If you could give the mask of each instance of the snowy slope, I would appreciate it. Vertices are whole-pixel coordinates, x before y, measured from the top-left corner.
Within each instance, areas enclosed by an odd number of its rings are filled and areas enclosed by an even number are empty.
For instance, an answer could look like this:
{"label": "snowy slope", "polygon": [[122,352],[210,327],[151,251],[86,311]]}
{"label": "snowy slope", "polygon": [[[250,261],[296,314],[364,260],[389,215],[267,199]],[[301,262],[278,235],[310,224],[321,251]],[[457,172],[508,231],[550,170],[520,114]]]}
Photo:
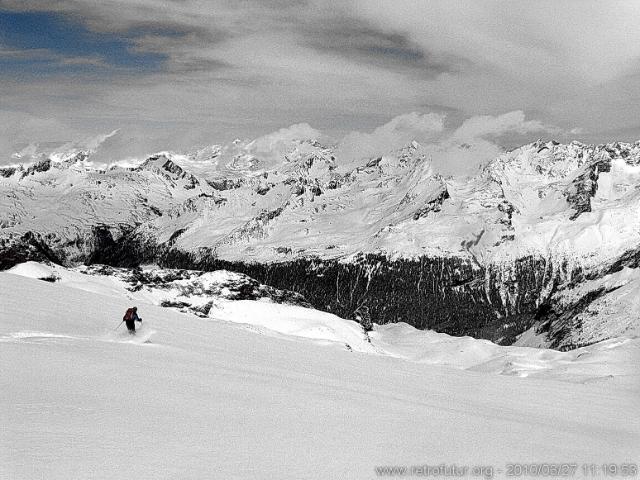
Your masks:
{"label": "snowy slope", "polygon": [[225,271],[203,272],[162,269],[149,267],[142,270],[117,269],[100,265],[70,269],[55,265],[47,265],[34,262],[27,262],[8,269],[8,273],[34,279],[44,280],[80,290],[120,299],[127,298],[130,304],[162,306],[175,309],[184,313],[191,313],[204,318],[213,318],[243,324],[254,331],[277,333],[309,338],[324,342],[335,342],[361,352],[374,352],[373,348],[358,323],[310,308],[303,298],[290,292],[284,292],[259,284],[247,276]]}
{"label": "snowy slope", "polygon": [[[322,344],[334,344],[359,352],[396,357],[415,362],[507,375],[552,377],[564,381],[586,382],[616,376],[618,382],[634,383],[637,379],[636,363],[632,360],[640,355],[640,336],[634,311],[625,317],[619,312],[624,310],[624,304],[601,324],[582,322],[582,332],[589,326],[606,331],[611,340],[566,352],[535,348],[547,345],[527,345],[528,333],[523,334],[516,346],[507,347],[469,337],[456,337],[428,330],[419,330],[405,323],[374,325],[371,332],[365,333],[360,323],[310,308],[297,297],[291,297],[263,286],[256,288],[248,277],[224,271],[208,272],[188,272],[147,267],[141,272],[102,266],[82,267],[71,270],[59,266],[27,262],[8,270],[9,274],[54,282],[59,285],[135,303],[143,309],[145,305],[163,306],[204,318],[236,323],[248,330],[266,335],[282,335],[306,338]],[[627,273],[604,282],[615,287],[634,279],[635,273]],[[636,328],[619,328],[616,335],[610,335],[616,330],[605,321],[615,321],[622,326],[625,320]],[[638,302],[639,295],[633,295],[633,301]],[[599,318],[592,313],[589,318]]]}
{"label": "snowy slope", "polygon": [[637,336],[629,337],[623,336],[596,344],[566,352],[560,352],[543,348],[537,348],[513,346],[500,346],[485,340],[480,340],[469,337],[453,337],[445,334],[420,330],[405,324],[391,324],[377,327],[370,335],[372,342],[380,352],[415,362],[437,365],[445,365],[467,370],[494,374],[553,379],[561,381],[582,383],[607,381],[615,377],[617,382],[630,388],[638,387],[637,367],[636,363],[640,358],[640,341]]}
{"label": "snowy slope", "polygon": [[[259,336],[227,322],[206,320],[150,305],[144,306],[146,325],[156,331],[148,343],[137,343],[112,331],[130,300],[91,293],[62,285],[3,273],[0,277],[3,307],[0,311],[0,357],[2,364],[0,406],[0,476],[13,479],[236,478],[350,478],[375,478],[374,466],[439,464],[480,465],[504,470],[506,462],[576,462],[581,479],[581,463],[637,462],[640,428],[632,413],[638,406],[638,382],[621,381],[624,377],[607,377],[606,356],[592,364],[604,377],[599,381],[563,384],[552,379],[500,376],[347,351],[343,346],[317,345],[310,341]],[[637,354],[633,343],[620,342],[609,350]],[[628,359],[638,365],[637,355]]]}

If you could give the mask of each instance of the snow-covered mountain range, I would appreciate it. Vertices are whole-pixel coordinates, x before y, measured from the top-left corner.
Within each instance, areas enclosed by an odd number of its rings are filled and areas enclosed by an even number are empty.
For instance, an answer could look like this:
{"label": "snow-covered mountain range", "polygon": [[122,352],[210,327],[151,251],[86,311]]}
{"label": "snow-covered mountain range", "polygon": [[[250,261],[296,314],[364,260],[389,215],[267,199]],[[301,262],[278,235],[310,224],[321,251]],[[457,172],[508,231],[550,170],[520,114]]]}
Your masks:
{"label": "snow-covered mountain range", "polygon": [[[615,143],[597,146],[538,141],[501,155],[473,176],[441,176],[434,167],[433,152],[414,141],[396,152],[355,163],[340,161],[334,149],[311,140],[291,140],[270,155],[258,153],[251,143],[236,142],[227,146],[213,146],[183,154],[163,152],[132,165],[93,163],[91,150],[76,149],[43,158],[36,163],[0,168],[0,269],[25,261],[44,259],[67,265],[100,263],[128,267],[152,262],[168,267],[214,270],[224,268],[249,275],[265,285],[299,293],[314,307],[348,318],[369,318],[379,324],[403,321],[420,328],[430,328],[456,335],[468,334],[504,343],[518,342],[567,349],[619,335],[632,335],[640,331],[636,298],[640,284],[637,269],[640,258],[640,144]],[[469,146],[461,143],[457,148],[463,153]]]}

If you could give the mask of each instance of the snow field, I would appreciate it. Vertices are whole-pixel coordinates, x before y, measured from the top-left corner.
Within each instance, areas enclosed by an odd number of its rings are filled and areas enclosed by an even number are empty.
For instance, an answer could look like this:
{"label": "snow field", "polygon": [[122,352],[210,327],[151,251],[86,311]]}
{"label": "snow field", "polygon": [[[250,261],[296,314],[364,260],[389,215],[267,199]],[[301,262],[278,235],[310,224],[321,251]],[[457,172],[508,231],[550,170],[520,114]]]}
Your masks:
{"label": "snow field", "polygon": [[[309,478],[375,478],[374,466],[455,463],[459,465],[483,464],[503,468],[506,462],[564,462],[593,463],[638,461],[640,425],[634,420],[638,405],[638,384],[616,381],[560,382],[550,378],[521,378],[349,351],[340,342],[325,346],[304,338],[258,335],[232,323],[200,318],[151,305],[139,305],[145,326],[156,331],[149,343],[135,344],[113,332],[130,299],[103,295],[2,272],[0,276],[0,361],[3,366],[0,376],[0,478],[96,479]],[[634,340],[621,340],[608,351],[629,349]],[[606,356],[599,367],[606,371]]]}

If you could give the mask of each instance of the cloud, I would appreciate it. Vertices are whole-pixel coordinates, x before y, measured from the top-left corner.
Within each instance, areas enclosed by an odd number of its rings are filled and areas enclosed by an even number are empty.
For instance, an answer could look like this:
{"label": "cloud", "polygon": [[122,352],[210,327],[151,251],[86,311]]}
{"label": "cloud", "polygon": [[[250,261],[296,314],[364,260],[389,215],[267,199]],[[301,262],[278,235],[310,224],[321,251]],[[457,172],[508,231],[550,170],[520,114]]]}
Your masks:
{"label": "cloud", "polygon": [[434,171],[443,175],[474,175],[489,162],[505,151],[505,145],[518,146],[527,142],[527,137],[531,134],[538,136],[545,135],[558,135],[563,133],[559,128],[545,124],[538,120],[527,120],[523,111],[514,111],[495,116],[489,115],[474,116],[464,120],[458,127],[453,129],[445,135],[437,145],[427,145]]}
{"label": "cloud", "polygon": [[360,160],[385,154],[402,147],[414,140],[425,143],[429,142],[436,138],[444,129],[444,115],[436,113],[421,114],[415,112],[395,117],[387,123],[377,128],[371,133],[352,132],[346,135],[338,145],[336,154],[340,161],[347,164],[351,164]]}
{"label": "cloud", "polygon": [[72,130],[58,119],[50,117],[33,115],[25,112],[9,110],[0,110],[0,164],[10,162],[13,154],[20,150],[25,149],[29,144],[33,143],[33,132],[38,132],[39,141],[40,143],[60,141],[61,136],[72,134]]}
{"label": "cloud", "polygon": [[485,115],[472,117],[464,121],[452,134],[452,140],[459,141],[488,137],[499,137],[509,133],[515,133],[523,135],[534,132],[560,133],[559,129],[555,127],[545,125],[541,122],[537,120],[525,120],[525,114],[521,111],[514,111],[497,116]]}
{"label": "cloud", "polygon": [[26,49],[12,48],[0,44],[0,62],[4,61],[39,62],[46,62],[54,65],[63,66],[86,65],[101,67],[109,67],[104,59],[97,55],[62,55],[46,48],[30,48]]}
{"label": "cloud", "polygon": [[440,175],[457,177],[477,174],[484,166],[504,152],[504,148],[497,144],[483,139],[477,139],[472,143],[461,143],[444,142],[422,146],[422,150],[426,157],[429,158],[432,172]]}
{"label": "cloud", "polygon": [[503,0],[491,0],[479,3],[471,0],[432,0],[427,4],[421,0],[381,0],[374,2],[366,0],[345,0],[342,4],[350,13],[376,25],[405,32],[417,44],[432,51],[452,54],[467,58],[479,66],[492,67],[508,72],[533,74],[540,79],[551,73],[555,75],[561,72],[571,75],[584,75],[589,80],[598,81],[615,76],[628,68],[630,61],[638,58],[640,51],[635,27],[640,17],[640,7],[635,0],[618,0],[612,3],[595,0],[538,0],[534,2],[526,0],[513,0],[506,6]]}
{"label": "cloud", "polygon": [[48,58],[51,54],[50,50],[44,49],[26,49],[12,48],[5,45],[0,44],[0,60],[24,60],[35,59]]}
{"label": "cloud", "polygon": [[[14,161],[23,164],[29,164],[44,158],[49,158],[55,161],[59,161],[64,160],[74,155],[79,151],[91,151],[91,162],[100,164],[105,163],[98,158],[104,158],[105,149],[104,144],[111,138],[119,134],[119,129],[108,133],[63,143],[57,142],[31,143],[23,147],[19,144],[5,146],[3,153],[5,159],[10,157]],[[52,124],[53,128],[58,128],[58,124]],[[19,147],[16,152],[16,147]]]}
{"label": "cloud", "polygon": [[[392,117],[437,104],[461,118],[480,117],[461,127],[458,136],[523,136],[523,142],[550,124],[567,131],[586,132],[584,141],[631,139],[640,134],[636,119],[640,116],[640,44],[636,27],[640,21],[640,5],[634,0],[537,0],[489,1],[461,0],[309,0],[245,0],[236,3],[223,0],[55,0],[0,0],[0,12],[39,12],[95,32],[96,42],[119,43],[131,56],[125,68],[113,68],[112,59],[93,54],[51,56],[50,49],[22,49],[17,45],[3,43],[0,47],[0,92],[4,108],[40,118],[59,119],[57,136],[51,124],[31,124],[24,136],[37,143],[56,136],[60,142],[121,128],[128,133],[129,148],[138,151],[185,148],[192,144],[224,143],[235,137],[250,138],[264,135],[284,125],[306,122],[337,139],[352,131],[368,132]],[[363,133],[351,135],[351,156],[384,148]],[[395,145],[409,126],[388,127],[377,133]],[[502,112],[533,112],[540,124],[522,122],[517,113],[500,119]],[[45,60],[55,67],[45,76],[37,64]],[[35,66],[16,65],[16,59],[30,57]],[[154,55],[151,69],[135,62]]]}
{"label": "cloud", "polygon": [[159,151],[172,150],[178,150],[179,142],[171,138],[162,138],[155,136],[146,136],[143,138],[142,132],[135,129],[120,129],[105,135],[99,135],[81,140],[75,145],[86,148],[93,148],[97,151],[89,158],[96,164],[112,165],[117,163],[122,166],[126,164],[131,165],[139,163],[150,155]]}
{"label": "cloud", "polygon": [[106,68],[110,67],[101,56],[93,55],[91,56],[82,56],[64,57],[59,59],[58,64],[65,66],[89,66]]}
{"label": "cloud", "polygon": [[[109,133],[83,138],[76,141],[68,142],[46,151],[41,150],[37,148],[32,154],[36,155],[45,153],[53,159],[65,159],[70,153],[73,154],[79,150],[92,152],[91,159],[93,161],[104,155],[106,148],[112,139],[122,132],[118,129]],[[97,163],[103,163],[98,161]]]}
{"label": "cloud", "polygon": [[[336,144],[334,153],[341,170],[348,171],[367,162],[371,158],[394,154],[400,149],[413,143],[428,160],[432,172],[447,176],[474,175],[489,162],[505,151],[504,144],[510,137],[530,134],[561,133],[556,127],[549,126],[540,121],[527,119],[521,110],[494,116],[488,115],[476,116],[457,121],[448,119],[445,114],[437,112],[421,113],[415,112],[399,115],[368,133],[354,131],[347,134]],[[95,165],[112,165],[129,166],[138,164],[150,154],[166,150],[177,152],[198,152],[201,148],[178,148],[175,139],[164,139],[164,144],[156,137],[147,137],[145,142],[140,140],[140,132],[127,129],[118,129],[107,134],[85,137],[60,145],[44,147],[32,144],[22,149],[19,160],[25,163],[40,158],[42,154],[63,157],[68,150],[89,149],[96,151],[89,160]],[[326,144],[330,139],[322,132],[305,123],[298,123],[261,136],[252,141],[236,141],[210,150],[219,152],[225,163],[238,155],[248,155],[259,159],[260,168],[268,169],[277,168],[293,147],[305,149],[299,142],[318,140]],[[23,115],[21,125],[12,131],[15,135],[21,128],[42,127],[57,129],[60,125],[50,120]],[[207,156],[203,164],[198,160],[186,160],[189,167],[204,174],[212,174]],[[18,138],[28,138],[23,132]]]}
{"label": "cloud", "polygon": [[564,133],[559,128],[545,124],[538,120],[527,120],[523,111],[514,111],[495,116],[489,115],[474,116],[464,120],[457,128],[452,128],[437,144],[427,145],[426,149],[431,160],[433,171],[446,176],[475,175],[489,162],[505,151],[505,145],[514,146],[519,146],[527,142],[527,137],[531,134],[538,136],[546,134],[557,135]]}
{"label": "cloud", "polygon": [[419,148],[429,158],[434,172],[444,175],[467,175],[476,173],[480,168],[505,150],[499,142],[512,135],[525,135],[531,133],[561,133],[556,127],[548,126],[537,120],[527,120],[524,113],[519,110],[495,116],[488,115],[476,116],[463,120],[459,126],[447,125],[445,114],[436,113],[411,113],[398,116],[370,133],[353,132],[345,136],[337,146],[336,157],[345,168],[352,168],[370,158],[391,153],[415,141],[420,144]]}
{"label": "cloud", "polygon": [[335,55],[353,62],[374,66],[424,78],[433,78],[443,73],[458,71],[462,59],[451,56],[436,56],[426,48],[413,41],[408,34],[377,27],[361,19],[337,16],[322,22],[308,22],[302,25],[299,32],[304,44],[322,53]]}
{"label": "cloud", "polygon": [[248,149],[258,153],[265,152],[271,152],[275,150],[280,150],[287,147],[292,141],[301,140],[308,140],[312,141],[317,140],[322,136],[321,132],[313,128],[308,123],[299,123],[291,126],[287,128],[283,128],[275,132],[259,137],[249,144]]}

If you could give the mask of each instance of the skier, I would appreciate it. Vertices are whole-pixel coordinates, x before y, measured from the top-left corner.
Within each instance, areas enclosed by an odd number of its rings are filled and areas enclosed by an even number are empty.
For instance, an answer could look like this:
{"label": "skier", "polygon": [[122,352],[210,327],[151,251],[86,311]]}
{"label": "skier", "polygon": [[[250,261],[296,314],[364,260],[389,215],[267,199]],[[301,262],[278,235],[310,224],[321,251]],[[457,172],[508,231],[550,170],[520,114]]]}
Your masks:
{"label": "skier", "polygon": [[123,318],[124,323],[125,322],[129,332],[131,335],[135,335],[136,331],[135,325],[135,321],[143,322],[142,320],[137,314],[137,307],[128,308]]}

